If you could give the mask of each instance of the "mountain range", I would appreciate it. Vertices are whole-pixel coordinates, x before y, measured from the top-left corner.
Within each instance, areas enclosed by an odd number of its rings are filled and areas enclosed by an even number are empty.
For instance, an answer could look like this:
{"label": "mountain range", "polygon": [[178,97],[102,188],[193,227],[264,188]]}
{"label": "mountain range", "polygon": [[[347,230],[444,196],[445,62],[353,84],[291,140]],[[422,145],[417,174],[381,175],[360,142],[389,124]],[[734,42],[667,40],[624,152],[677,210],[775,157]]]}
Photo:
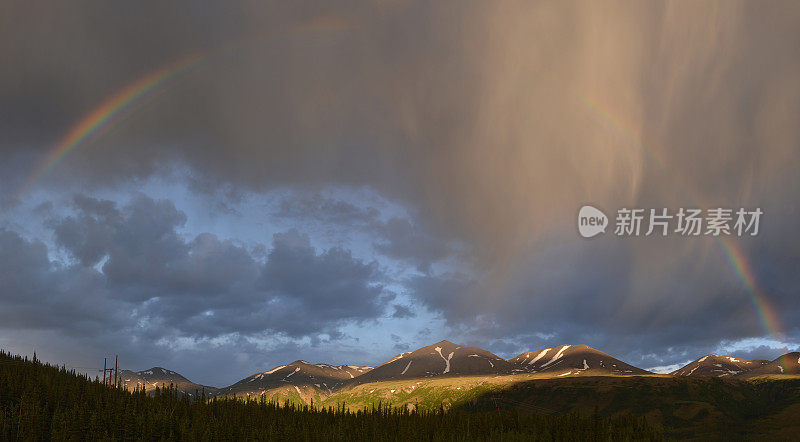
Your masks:
{"label": "mountain range", "polygon": [[739,358],[724,355],[722,356],[713,354],[704,356],[669,374],[680,376],[700,376],[753,378],[763,376],[795,375],[800,374],[800,352],[793,352],[781,356],[772,361],[766,360],[755,360]]}
{"label": "mountain range", "polygon": [[364,366],[342,365],[337,366],[326,364],[314,364],[301,360],[279,366],[264,372],[256,373],[229,386],[218,390],[217,394],[235,395],[261,393],[283,387],[313,387],[329,394],[338,389],[348,381],[372,370],[372,367]]}
{"label": "mountain range", "polygon": [[658,375],[627,363],[586,345],[563,345],[524,353],[507,360],[481,348],[462,346],[444,340],[414,351],[399,354],[377,367],[353,365],[333,365],[300,360],[265,371],[255,373],[227,387],[217,388],[192,382],[176,372],[159,367],[137,372],[126,370],[120,371],[121,384],[126,389],[174,386],[177,390],[193,396],[202,390],[207,396],[258,396],[265,393],[296,392],[301,398],[328,397],[341,390],[365,384],[430,378],[485,377],[561,378],[584,376],[672,376],[749,378],[800,375],[800,353],[796,352],[786,354],[774,360],[755,360],[716,355],[706,355],[667,375]]}

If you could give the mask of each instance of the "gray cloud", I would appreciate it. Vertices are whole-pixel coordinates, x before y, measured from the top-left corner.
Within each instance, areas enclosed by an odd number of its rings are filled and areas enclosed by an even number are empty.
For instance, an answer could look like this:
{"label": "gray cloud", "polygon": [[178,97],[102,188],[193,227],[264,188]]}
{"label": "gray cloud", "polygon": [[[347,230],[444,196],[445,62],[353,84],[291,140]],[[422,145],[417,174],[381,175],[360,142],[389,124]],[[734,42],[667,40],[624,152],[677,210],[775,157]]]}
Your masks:
{"label": "gray cloud", "polygon": [[412,308],[408,306],[397,304],[393,305],[393,312],[391,316],[394,318],[412,318],[416,316],[416,314]]}
{"label": "gray cloud", "polygon": [[[380,215],[380,211],[372,206],[359,206],[349,202],[334,198],[325,197],[318,193],[307,195],[295,195],[281,200],[279,207],[274,216],[298,221],[311,219],[329,227],[337,227],[340,232],[358,232],[367,233],[372,236],[374,250],[383,255],[412,265],[422,272],[429,272],[431,264],[449,257],[455,254],[454,246],[445,239],[435,234],[418,219],[416,225],[407,218],[393,216],[385,220]],[[333,236],[342,235],[334,232]]]}
{"label": "gray cloud", "polygon": [[267,291],[276,295],[273,301],[280,308],[274,319],[286,324],[285,328],[303,334],[309,323],[331,321],[339,319],[370,319],[380,315],[393,296],[382,293],[381,275],[375,263],[364,263],[352,257],[350,252],[339,247],[332,248],[321,254],[316,254],[307,236],[299,234],[295,229],[283,234],[276,234],[270,254],[262,275],[262,284]]}
{"label": "gray cloud", "polygon": [[328,224],[338,224],[353,227],[363,227],[378,222],[379,211],[373,207],[360,207],[348,202],[332,198],[327,198],[318,193],[313,193],[309,195],[294,195],[290,198],[285,198],[280,201],[279,208],[273,215],[280,218],[301,219],[313,219]]}
{"label": "gray cloud", "polygon": [[[84,323],[95,324],[90,334],[98,335],[108,331],[128,327],[141,336],[154,341],[167,334],[196,338],[211,338],[229,333],[249,335],[267,331],[299,338],[326,334],[341,338],[338,327],[350,321],[364,321],[381,317],[393,295],[384,294],[381,283],[383,276],[375,263],[365,263],[353,257],[348,250],[339,247],[319,252],[312,247],[308,237],[293,230],[276,235],[265,261],[259,260],[242,246],[205,232],[188,241],[176,230],[186,222],[186,215],[167,200],[156,200],[140,195],[122,207],[111,201],[78,196],[74,200],[75,215],[48,220],[57,244],[75,258],[75,264],[57,264],[49,260],[47,248],[43,243],[27,241],[14,232],[3,230],[0,238],[3,267],[3,311],[9,314],[5,327],[70,329]],[[101,272],[93,268],[102,263]]]}
{"label": "gray cloud", "polygon": [[407,219],[392,218],[373,227],[383,239],[374,246],[377,251],[390,257],[414,263],[420,271],[428,272],[431,264],[439,260],[446,258],[453,253],[452,247],[438,236],[430,234],[422,229],[412,225]]}
{"label": "gray cloud", "polygon": [[0,230],[0,257],[3,263],[0,279],[3,288],[0,313],[2,328],[30,330],[40,329],[57,330],[72,336],[93,336],[115,323],[121,326],[130,325],[130,321],[116,310],[121,304],[109,296],[101,276],[91,268],[57,265],[49,260],[46,246],[38,241],[28,241],[14,231]]}

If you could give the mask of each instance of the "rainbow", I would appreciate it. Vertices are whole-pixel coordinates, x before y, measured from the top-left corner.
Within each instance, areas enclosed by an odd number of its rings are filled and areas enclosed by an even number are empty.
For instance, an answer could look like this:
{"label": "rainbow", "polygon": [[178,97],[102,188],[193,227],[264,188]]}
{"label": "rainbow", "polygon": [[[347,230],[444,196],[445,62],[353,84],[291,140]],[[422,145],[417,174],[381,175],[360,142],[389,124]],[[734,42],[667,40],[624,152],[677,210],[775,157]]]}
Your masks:
{"label": "rainbow", "polygon": [[[779,316],[764,292],[758,285],[756,276],[743,251],[736,241],[729,237],[718,236],[714,238],[722,249],[729,264],[744,287],[749,299],[753,306],[766,333],[772,336],[778,342],[784,345],[784,335]],[[602,122],[604,126],[612,130],[642,151],[644,155],[663,170],[668,170],[667,164],[659,152],[643,142],[631,125],[626,124],[611,111],[586,95],[572,94],[575,102],[580,107]],[[686,188],[684,180],[676,180],[676,184],[684,187],[685,193],[691,196],[695,204],[704,207],[701,200],[693,190]]]}
{"label": "rainbow", "polygon": [[151,72],[124,87],[116,93],[112,95],[86,115],[66,133],[49,153],[44,160],[27,179],[21,190],[21,194],[31,188],[34,183],[47,174],[69,154],[76,150],[90,145],[108,131],[129,117],[139,109],[168,90],[184,74],[199,64],[205,58],[199,55],[190,55]]}
{"label": "rainbow", "polygon": [[632,124],[627,123],[610,111],[601,106],[598,101],[591,99],[588,95],[571,94],[573,102],[596,118],[600,120],[606,128],[613,131],[626,140],[633,146],[637,147],[643,154],[664,170],[667,166],[663,156],[656,150],[650,147],[642,141],[640,136],[635,134],[638,132],[634,129]]}
{"label": "rainbow", "polygon": [[780,334],[782,328],[777,314],[764,297],[763,293],[758,286],[754,273],[740,247],[729,238],[717,237],[725,253],[726,257],[739,278],[744,284],[751,296],[751,299],[761,318],[762,323],[766,325],[769,331],[776,335]]}
{"label": "rainbow", "polygon": [[258,36],[248,38],[209,52],[205,55],[195,54],[187,56],[163,66],[149,73],[127,85],[94,108],[73,126],[69,130],[30,175],[18,191],[19,196],[26,193],[36,182],[49,173],[72,152],[85,148],[128,119],[140,109],[162,96],[174,86],[192,70],[203,62],[210,59],[212,54],[219,54],[238,47],[247,41],[255,41],[280,35],[292,35],[305,34],[311,36],[318,34],[349,30],[357,26],[358,22],[336,15],[325,15],[298,22],[276,31],[267,31]]}
{"label": "rainbow", "polygon": [[[754,272],[741,248],[737,243],[730,238],[721,236],[716,237],[717,241],[721,246],[729,263],[744,286],[751,302],[757,313],[761,322],[768,333],[772,335],[778,342],[783,343],[784,335],[782,331],[783,329],[779,316],[774,308],[771,304],[758,284]],[[783,364],[783,358],[779,361]]]}

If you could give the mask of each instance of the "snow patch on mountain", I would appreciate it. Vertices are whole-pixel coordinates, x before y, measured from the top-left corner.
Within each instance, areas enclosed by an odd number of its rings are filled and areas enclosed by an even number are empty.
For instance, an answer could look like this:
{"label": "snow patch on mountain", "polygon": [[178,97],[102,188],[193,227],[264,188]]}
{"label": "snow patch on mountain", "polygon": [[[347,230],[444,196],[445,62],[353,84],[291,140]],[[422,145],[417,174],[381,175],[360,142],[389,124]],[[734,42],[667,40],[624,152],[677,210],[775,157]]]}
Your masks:
{"label": "snow patch on mountain", "polygon": [[533,364],[539,360],[547,354],[551,349],[552,348],[549,348],[542,350],[538,355],[529,362],[529,365]]}
{"label": "snow patch on mountain", "polygon": [[544,368],[552,364],[556,361],[561,358],[565,350],[572,346],[570,345],[565,345],[560,348],[560,349],[553,357],[551,360],[541,366]]}
{"label": "snow patch on mountain", "polygon": [[446,365],[444,371],[441,373],[444,374],[449,373],[450,369],[450,361],[455,353],[453,352],[450,353],[447,358],[444,357],[442,353],[442,348],[437,346],[435,349],[443,360],[445,361]]}
{"label": "snow patch on mountain", "polygon": [[298,372],[300,371],[300,367],[297,367],[294,371],[285,376],[284,379],[286,379]]}
{"label": "snow patch on mountain", "polygon": [[286,367],[286,365],[281,365],[277,367],[276,367],[271,370],[261,373],[264,375],[268,375],[273,373],[281,369]]}

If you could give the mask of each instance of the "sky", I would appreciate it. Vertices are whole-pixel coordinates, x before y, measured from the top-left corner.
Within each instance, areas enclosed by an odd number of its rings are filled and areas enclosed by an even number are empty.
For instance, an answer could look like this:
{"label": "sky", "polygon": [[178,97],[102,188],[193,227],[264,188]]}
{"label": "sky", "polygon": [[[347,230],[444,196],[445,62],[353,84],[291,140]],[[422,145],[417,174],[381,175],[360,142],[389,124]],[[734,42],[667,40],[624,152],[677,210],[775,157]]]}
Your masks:
{"label": "sky", "polygon": [[[709,353],[771,359],[800,347],[800,234],[800,34],[797,2],[490,2],[354,1],[246,2],[62,2],[13,0],[0,3],[0,273],[0,348],[91,372],[117,353],[124,368],[139,370],[161,365],[203,384],[220,386],[297,359],[337,364],[378,365],[396,354],[443,340],[478,346],[504,357],[562,344],[587,344],[640,367],[665,371]],[[757,236],[616,236],[610,231],[589,240],[578,235],[575,216],[586,203],[602,209],[612,218],[619,208],[760,208],[763,212]]]}

